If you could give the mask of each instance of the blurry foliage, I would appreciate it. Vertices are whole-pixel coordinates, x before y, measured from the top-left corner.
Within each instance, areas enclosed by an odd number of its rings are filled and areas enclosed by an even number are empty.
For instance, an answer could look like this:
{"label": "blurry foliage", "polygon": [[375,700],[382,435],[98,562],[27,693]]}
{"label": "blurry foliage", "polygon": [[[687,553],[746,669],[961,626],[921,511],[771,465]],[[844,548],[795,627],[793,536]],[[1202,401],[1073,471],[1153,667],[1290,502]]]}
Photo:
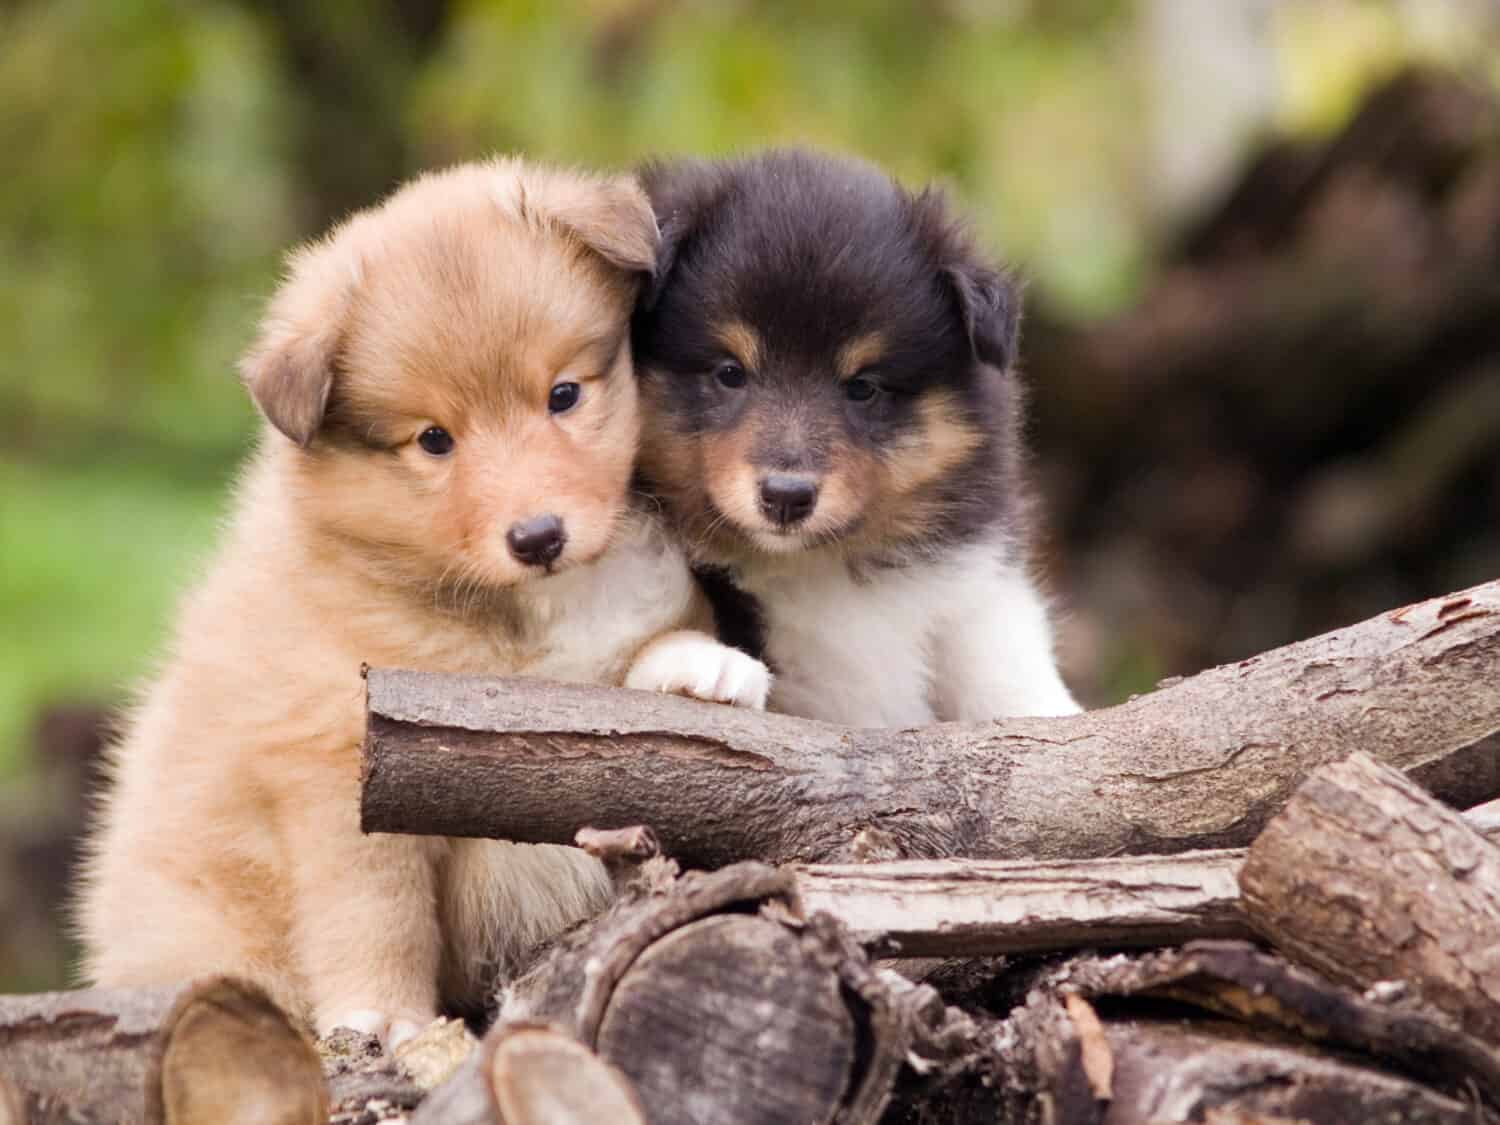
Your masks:
{"label": "blurry foliage", "polygon": [[1411,62],[1453,65],[1485,76],[1500,86],[1500,55],[1493,37],[1500,28],[1500,12],[1490,0],[1405,0],[1399,3],[1313,1],[1277,4],[1272,10],[1281,76],[1281,104],[1278,124],[1286,128],[1322,133],[1333,130],[1349,116],[1370,85]]}
{"label": "blurry foliage", "polygon": [[423,161],[443,162],[488,149],[519,150],[550,158],[627,166],[647,154],[723,154],[763,144],[808,143],[852,151],[881,163],[909,182],[946,181],[973,208],[983,233],[1068,302],[1091,310],[1114,306],[1127,296],[1143,249],[1135,201],[1132,129],[1138,110],[1128,6],[1117,3],[1037,5],[1031,18],[1016,4],[952,4],[854,0],[809,5],[790,0],[688,4],[624,0],[560,3],[493,1],[465,4],[419,86],[407,119],[423,139]]}
{"label": "blurry foliage", "polygon": [[287,223],[289,175],[277,125],[284,111],[259,23],[231,4],[122,0],[103,6],[83,0],[20,5],[0,17],[0,150],[10,155],[0,185],[0,335],[7,343],[0,375],[0,438],[23,449],[129,434],[190,451],[226,451],[241,439],[248,415],[227,370],[277,249],[293,232]]}

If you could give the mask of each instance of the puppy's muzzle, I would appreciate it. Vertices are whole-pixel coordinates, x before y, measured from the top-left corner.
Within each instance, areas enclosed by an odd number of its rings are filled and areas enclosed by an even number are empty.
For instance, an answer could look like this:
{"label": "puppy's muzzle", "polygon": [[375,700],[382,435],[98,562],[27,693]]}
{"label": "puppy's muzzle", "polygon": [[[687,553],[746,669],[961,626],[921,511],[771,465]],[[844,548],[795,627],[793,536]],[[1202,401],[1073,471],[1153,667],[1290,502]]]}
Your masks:
{"label": "puppy's muzzle", "polygon": [[808,518],[816,506],[818,495],[818,485],[815,480],[801,475],[778,473],[771,473],[760,482],[760,507],[765,516],[782,528],[788,528]]}
{"label": "puppy's muzzle", "polygon": [[548,514],[517,522],[506,533],[506,541],[513,556],[524,564],[534,566],[548,566],[559,557],[565,545],[567,537],[562,520],[555,515]]}

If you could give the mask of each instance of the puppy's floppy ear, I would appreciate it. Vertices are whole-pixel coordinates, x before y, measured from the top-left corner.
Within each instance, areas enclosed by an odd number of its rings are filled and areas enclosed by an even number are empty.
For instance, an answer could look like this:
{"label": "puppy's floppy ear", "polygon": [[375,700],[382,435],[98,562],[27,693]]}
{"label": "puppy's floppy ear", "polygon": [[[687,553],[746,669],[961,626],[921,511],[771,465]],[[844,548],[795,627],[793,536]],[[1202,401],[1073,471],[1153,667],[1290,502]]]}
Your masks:
{"label": "puppy's floppy ear", "polygon": [[974,356],[983,363],[1005,370],[1016,356],[1021,315],[1021,287],[1008,273],[986,266],[964,226],[951,216],[943,194],[932,187],[909,199],[917,236],[928,248],[937,265],[939,277],[950,292]]}
{"label": "puppy's floppy ear", "polygon": [[246,386],[269,423],[302,448],[307,448],[319,432],[333,387],[336,363],[353,297],[360,280],[361,260],[347,229],[297,251],[290,258],[287,276],[271,301],[253,344],[240,361],[239,369]]}
{"label": "puppy's floppy ear", "polygon": [[631,175],[599,179],[576,177],[549,185],[541,193],[542,205],[549,216],[610,264],[629,273],[653,274],[657,266],[658,231],[651,205],[640,185]]}
{"label": "puppy's floppy ear", "polygon": [[654,275],[641,299],[641,307],[649,311],[655,306],[682,250],[708,211],[719,201],[727,180],[718,165],[698,160],[649,161],[640,168],[639,177],[654,210],[660,233],[660,241]]}
{"label": "puppy's floppy ear", "polygon": [[982,362],[1004,370],[1011,364],[1017,352],[1021,303],[1019,286],[1007,275],[980,265],[965,263],[943,266],[940,274],[953,292],[961,318],[975,356]]}

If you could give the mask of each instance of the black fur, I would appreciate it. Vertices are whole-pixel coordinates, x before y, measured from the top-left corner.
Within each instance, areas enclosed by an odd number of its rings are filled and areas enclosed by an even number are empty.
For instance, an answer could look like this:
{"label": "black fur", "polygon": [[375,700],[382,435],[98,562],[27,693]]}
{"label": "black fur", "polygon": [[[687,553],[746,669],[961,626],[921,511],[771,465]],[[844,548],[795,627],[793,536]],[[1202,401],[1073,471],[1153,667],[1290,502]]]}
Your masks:
{"label": "black fur", "polygon": [[[735,161],[652,164],[641,171],[663,235],[657,273],[642,298],[632,329],[636,360],[653,408],[664,413],[666,429],[681,435],[731,430],[748,407],[776,412],[788,424],[772,433],[762,430],[748,457],[758,470],[819,472],[826,469],[830,449],[842,443],[879,456],[920,422],[920,398],[942,389],[981,439],[970,457],[927,490],[921,531],[878,546],[871,563],[897,563],[992,533],[1019,516],[1017,457],[1018,394],[1011,369],[1017,345],[1020,299],[1014,280],[984,262],[938,192],[909,193],[870,165],[801,150],[774,150]],[[760,370],[751,372],[749,393],[723,394],[711,374],[725,356],[715,330],[730,321],[750,326],[765,346]],[[888,347],[871,375],[882,389],[874,404],[855,407],[834,372],[837,355],[848,342],[874,330],[884,334]]]}
{"label": "black fur", "polygon": [[693,573],[712,608],[719,640],[762,661],[766,661],[766,628],[762,606],[758,599],[736,585],[730,572],[721,566],[699,565],[693,568]]}

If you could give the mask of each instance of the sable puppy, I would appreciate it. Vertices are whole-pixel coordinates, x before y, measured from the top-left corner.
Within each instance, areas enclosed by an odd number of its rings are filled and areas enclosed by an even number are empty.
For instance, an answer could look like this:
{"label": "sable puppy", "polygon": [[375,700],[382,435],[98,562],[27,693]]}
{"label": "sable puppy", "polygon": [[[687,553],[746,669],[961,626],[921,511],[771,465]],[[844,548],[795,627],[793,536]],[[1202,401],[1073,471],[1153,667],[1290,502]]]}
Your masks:
{"label": "sable puppy", "polygon": [[869,165],[803,151],[772,151],[726,163],[654,163],[642,173],[663,234],[657,275],[637,311],[633,332],[647,411],[643,472],[706,571],[726,640],[764,653],[777,675],[769,706],[785,712],[858,725],[901,725],[1078,710],[1056,671],[1046,607],[1028,576],[1026,501],[1021,469],[1020,394],[1013,373],[1020,305],[1016,284],[983,261],[937,191],[910,194]]}
{"label": "sable puppy", "polygon": [[765,666],[683,626],[708,616],[680,551],[628,493],[640,422],[627,327],[639,280],[655,267],[656,223],[634,180],[597,178],[504,160],[427,175],[296,254],[241,370],[268,423],[244,478],[218,560],[184,606],[170,657],[112,755],[112,781],[101,801],[78,911],[88,979],[100,985],[142,985],[218,971],[249,976],[323,1032],[342,1024],[398,1041],[435,1015],[441,1003],[464,1010],[483,1005],[491,979],[521,951],[598,907],[608,895],[604,869],[578,849],[361,834],[358,821],[360,745],[364,732],[362,662],[446,671],[596,680],[761,706],[768,686]]}

